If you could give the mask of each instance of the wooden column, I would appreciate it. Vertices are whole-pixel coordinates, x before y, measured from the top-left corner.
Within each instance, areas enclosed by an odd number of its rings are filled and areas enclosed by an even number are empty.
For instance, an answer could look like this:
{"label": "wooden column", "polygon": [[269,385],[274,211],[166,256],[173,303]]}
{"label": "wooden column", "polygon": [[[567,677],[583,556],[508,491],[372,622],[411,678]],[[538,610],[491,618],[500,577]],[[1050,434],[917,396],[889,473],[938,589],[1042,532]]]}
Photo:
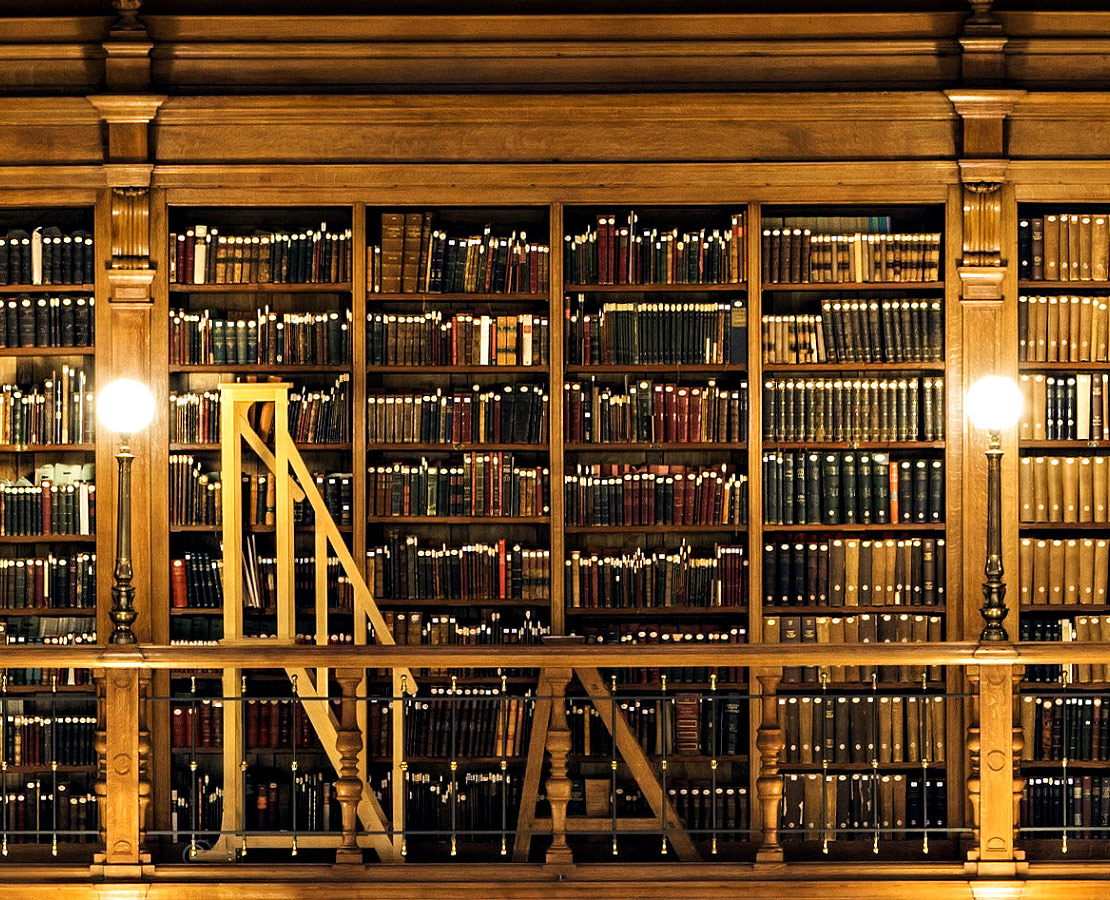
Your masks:
{"label": "wooden column", "polygon": [[756,745],[760,755],[760,765],[757,786],[761,820],[761,836],[756,858],[757,863],[781,862],[784,856],[779,839],[779,821],[783,788],[783,780],[779,770],[780,757],[784,744],[784,732],[778,720],[777,688],[780,680],[780,673],[757,675],[761,688],[762,717],[757,733]]}
{"label": "wooden column", "polygon": [[[341,807],[342,819],[342,840],[336,855],[336,862],[343,864],[358,864],[362,862],[362,854],[357,842],[357,810],[362,794],[362,781],[359,775],[358,758],[363,746],[362,737],[357,720],[357,692],[363,677],[363,669],[339,669],[335,674],[341,690],[340,724],[335,744],[341,759],[335,789]],[[403,787],[398,784],[395,789],[399,790]]]}
{"label": "wooden column", "polygon": [[98,778],[97,793],[102,800],[102,817],[101,826],[105,840],[105,851],[96,855],[95,862],[104,865],[104,874],[110,877],[134,877],[141,871],[138,867],[150,858],[142,849],[142,824],[140,790],[141,773],[140,754],[140,673],[138,668],[109,669],[103,676],[102,721],[105,725],[103,739],[97,743],[103,746],[103,758],[100,768],[102,779]]}
{"label": "wooden column", "polygon": [[552,827],[552,842],[547,852],[546,861],[548,865],[573,865],[573,857],[566,839],[566,813],[571,794],[571,783],[568,773],[568,758],[571,747],[571,737],[566,714],[566,690],[572,675],[572,668],[545,668],[540,683],[540,696],[550,698],[551,712],[547,738],[547,749],[550,757],[551,769],[546,785],[546,792],[551,809]]}

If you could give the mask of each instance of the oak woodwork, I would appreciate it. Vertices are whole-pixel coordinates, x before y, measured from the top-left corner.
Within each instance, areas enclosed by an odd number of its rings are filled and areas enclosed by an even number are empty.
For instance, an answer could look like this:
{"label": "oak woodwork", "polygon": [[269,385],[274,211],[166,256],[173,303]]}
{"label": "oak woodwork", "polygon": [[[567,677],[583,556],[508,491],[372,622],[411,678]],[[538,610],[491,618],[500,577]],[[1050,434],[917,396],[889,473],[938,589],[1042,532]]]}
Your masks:
{"label": "oak woodwork", "polygon": [[758,678],[760,685],[760,703],[762,715],[756,738],[756,746],[760,755],[757,785],[761,827],[760,843],[756,858],[758,862],[782,862],[783,852],[778,836],[783,784],[779,764],[784,744],[784,731],[779,721],[777,688],[780,676],[776,674],[759,674]]}
{"label": "oak woodwork", "polygon": [[363,782],[359,775],[358,758],[363,746],[363,739],[357,723],[357,690],[364,676],[363,670],[355,669],[337,670],[336,677],[342,691],[340,721],[336,742],[340,763],[335,789],[342,811],[342,839],[336,854],[336,863],[362,863],[362,854],[356,838],[357,824],[357,811],[363,788]]}

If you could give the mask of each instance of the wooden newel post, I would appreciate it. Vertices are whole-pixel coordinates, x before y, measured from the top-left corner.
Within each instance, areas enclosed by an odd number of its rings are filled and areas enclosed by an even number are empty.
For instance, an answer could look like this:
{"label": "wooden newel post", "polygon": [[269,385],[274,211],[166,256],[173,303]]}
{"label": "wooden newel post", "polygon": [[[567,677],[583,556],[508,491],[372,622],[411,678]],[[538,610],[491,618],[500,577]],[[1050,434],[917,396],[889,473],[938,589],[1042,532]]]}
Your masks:
{"label": "wooden newel post", "polygon": [[781,675],[773,673],[757,675],[761,688],[762,717],[757,733],[756,745],[760,755],[760,768],[757,780],[757,788],[761,819],[761,839],[756,862],[781,862],[784,856],[779,839],[779,821],[783,788],[783,781],[779,769],[780,758],[784,745],[784,733],[778,718],[777,689]]}
{"label": "wooden newel post", "polygon": [[357,720],[357,691],[364,674],[360,669],[339,669],[336,674],[341,691],[340,726],[337,733],[336,744],[340,762],[335,791],[341,807],[342,827],[342,839],[336,854],[336,862],[346,864],[361,864],[362,854],[357,841],[357,809],[362,796],[362,782],[359,776],[358,759],[363,743]]}
{"label": "wooden newel post", "polygon": [[568,758],[571,747],[571,737],[566,714],[566,690],[572,676],[572,668],[544,668],[540,694],[550,698],[551,712],[547,738],[547,748],[551,763],[550,775],[546,785],[546,792],[551,809],[552,831],[552,841],[545,857],[548,865],[569,865],[573,863],[573,857],[566,838],[566,822],[567,808],[571,795],[571,781],[568,774]]}

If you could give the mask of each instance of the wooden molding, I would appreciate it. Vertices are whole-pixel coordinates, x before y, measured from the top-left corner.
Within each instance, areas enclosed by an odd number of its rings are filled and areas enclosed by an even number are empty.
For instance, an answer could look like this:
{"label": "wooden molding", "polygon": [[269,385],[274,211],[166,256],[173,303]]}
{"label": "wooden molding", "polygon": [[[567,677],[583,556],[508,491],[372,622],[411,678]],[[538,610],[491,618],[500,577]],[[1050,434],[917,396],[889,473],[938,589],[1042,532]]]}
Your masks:
{"label": "wooden molding", "polygon": [[107,274],[110,291],[110,300],[114,303],[134,303],[147,304],[151,303],[152,287],[155,275],[154,270],[149,268],[111,268]]}
{"label": "wooden molding", "polygon": [[109,123],[147,123],[153,120],[158,111],[167,99],[165,95],[139,94],[92,94],[86,98],[103,120]]}
{"label": "wooden molding", "polygon": [[1002,285],[1005,274],[1005,269],[997,266],[959,266],[958,273],[962,287],[961,296],[967,301],[1002,300]]}

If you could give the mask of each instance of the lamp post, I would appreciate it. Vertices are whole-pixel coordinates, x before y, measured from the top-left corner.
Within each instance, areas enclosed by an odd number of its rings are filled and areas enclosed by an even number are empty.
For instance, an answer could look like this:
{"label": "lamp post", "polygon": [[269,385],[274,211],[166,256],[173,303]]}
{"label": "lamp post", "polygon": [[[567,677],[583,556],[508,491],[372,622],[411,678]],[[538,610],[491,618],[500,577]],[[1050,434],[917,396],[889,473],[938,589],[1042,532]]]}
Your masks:
{"label": "lamp post", "polygon": [[988,432],[989,444],[986,452],[988,467],[987,544],[983,589],[984,601],[980,611],[986,624],[980,635],[980,641],[987,642],[1008,641],[1009,637],[1002,623],[1007,614],[1001,542],[1001,431],[1016,424],[1022,412],[1023,398],[1019,387],[1009,378],[994,375],[981,378],[970,387],[966,396],[966,412],[972,424]]}
{"label": "lamp post", "polygon": [[134,458],[128,445],[132,435],[147,427],[154,415],[154,398],[146,385],[132,379],[118,379],[101,390],[97,399],[97,414],[100,421],[107,429],[119,435],[120,447],[116,455],[118,466],[116,552],[113,576],[111,619],[115,627],[109,637],[109,644],[132,644],[137,642],[132,627],[137,615],[134,606],[133,571],[131,553],[131,465]]}

